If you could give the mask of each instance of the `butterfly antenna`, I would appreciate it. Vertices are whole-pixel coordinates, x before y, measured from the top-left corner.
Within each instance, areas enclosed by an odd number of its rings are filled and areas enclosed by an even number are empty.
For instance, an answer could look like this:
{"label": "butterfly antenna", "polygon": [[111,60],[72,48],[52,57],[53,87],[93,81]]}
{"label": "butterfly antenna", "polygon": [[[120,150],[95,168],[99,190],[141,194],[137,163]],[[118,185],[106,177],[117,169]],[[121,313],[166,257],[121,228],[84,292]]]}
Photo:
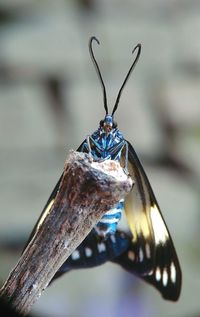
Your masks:
{"label": "butterfly antenna", "polygon": [[104,84],[102,76],[98,65],[96,60],[94,56],[92,45],[92,43],[94,40],[99,44],[100,44],[99,40],[95,37],[94,36],[90,38],[89,43],[89,50],[92,61],[95,67],[96,71],[101,83],[103,92],[104,107],[107,115],[108,113],[107,98],[106,93],[105,84]]}
{"label": "butterfly antenna", "polygon": [[133,49],[132,54],[136,51],[137,48],[137,54],[134,61],[131,66],[127,74],[121,87],[117,96],[115,104],[113,109],[112,116],[113,116],[118,107],[119,101],[123,90],[126,83],[129,78],[130,75],[134,68],[137,63],[141,53],[141,44],[136,44],[138,45]]}

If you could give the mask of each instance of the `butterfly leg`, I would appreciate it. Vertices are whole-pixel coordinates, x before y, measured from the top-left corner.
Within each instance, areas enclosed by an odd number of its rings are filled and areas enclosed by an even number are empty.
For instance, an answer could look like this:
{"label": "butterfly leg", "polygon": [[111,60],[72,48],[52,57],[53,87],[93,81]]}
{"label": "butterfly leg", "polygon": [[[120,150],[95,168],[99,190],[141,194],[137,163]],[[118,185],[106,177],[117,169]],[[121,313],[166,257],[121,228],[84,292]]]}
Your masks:
{"label": "butterfly leg", "polygon": [[92,151],[91,148],[90,138],[92,137],[88,136],[86,138],[87,145],[89,152],[90,156]]}
{"label": "butterfly leg", "polygon": [[86,139],[81,145],[78,149],[77,151],[81,152],[88,153],[88,154],[93,156],[93,148],[97,149],[97,150],[99,149],[98,145],[93,138],[89,135],[86,138]]}
{"label": "butterfly leg", "polygon": [[128,144],[125,140],[124,143],[122,150],[123,151],[125,151],[124,161],[124,165],[123,169],[125,174],[128,176],[130,176],[130,174],[128,170]]}
{"label": "butterfly leg", "polygon": [[[85,142],[84,142],[79,150],[81,151],[79,152],[85,152],[91,155],[94,158],[99,160],[97,161],[101,161],[101,153],[102,149],[101,149],[96,141],[89,135],[86,138]],[[103,162],[103,159],[102,160]]]}

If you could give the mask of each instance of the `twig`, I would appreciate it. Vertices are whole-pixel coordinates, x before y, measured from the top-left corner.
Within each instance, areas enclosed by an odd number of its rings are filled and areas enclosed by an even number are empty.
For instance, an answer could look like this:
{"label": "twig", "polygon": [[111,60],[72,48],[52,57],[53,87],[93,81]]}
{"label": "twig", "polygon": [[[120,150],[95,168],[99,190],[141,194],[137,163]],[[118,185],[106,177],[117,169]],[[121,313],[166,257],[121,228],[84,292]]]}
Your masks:
{"label": "twig", "polygon": [[41,293],[47,286],[59,268],[75,249],[83,240],[103,215],[107,211],[130,191],[132,186],[132,182],[130,178],[125,175],[119,164],[115,161],[93,162],[92,158],[87,154],[75,152],[71,152],[65,164],[63,177],[57,194],[54,202],[50,210],[40,225],[37,229],[35,234],[23,253],[16,266],[10,274],[7,280],[0,291],[0,296],[14,307],[17,312],[26,315],[30,310],[35,301],[40,297]]}

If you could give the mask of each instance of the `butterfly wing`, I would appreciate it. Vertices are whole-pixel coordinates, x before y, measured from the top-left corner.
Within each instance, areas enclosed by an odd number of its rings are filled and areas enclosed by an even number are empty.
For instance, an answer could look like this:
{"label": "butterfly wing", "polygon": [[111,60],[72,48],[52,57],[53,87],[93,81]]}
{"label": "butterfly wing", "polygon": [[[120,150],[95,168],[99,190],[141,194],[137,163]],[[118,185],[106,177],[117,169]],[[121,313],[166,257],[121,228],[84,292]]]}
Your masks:
{"label": "butterfly wing", "polygon": [[[56,196],[59,189],[60,184],[63,176],[63,172],[52,192],[48,200],[39,217],[27,241],[23,250],[24,251],[28,244],[31,240],[35,234],[39,227],[42,223],[45,218],[49,212],[54,202]],[[85,143],[85,139],[81,144],[77,150],[79,152],[81,152],[83,149],[83,144]]]}
{"label": "butterfly wing", "polygon": [[135,183],[133,189],[125,200],[125,210],[130,228],[133,236],[131,253],[127,254],[128,258],[134,265],[134,273],[142,277],[148,282],[152,284],[162,293],[163,297],[173,300],[177,300],[179,296],[181,288],[181,271],[177,255],[171,237],[164,220],[149,181],[141,164],[133,148],[128,141],[128,169]]}
{"label": "butterfly wing", "polygon": [[[154,266],[154,255],[155,251],[154,236],[153,228],[152,228],[150,215],[151,203],[151,199],[148,188],[146,185],[145,179],[141,170],[141,165],[139,161],[132,151],[133,149],[127,142],[128,146],[128,170],[134,182],[134,186],[130,193],[126,196],[125,203],[125,211],[128,222],[132,235],[132,244],[134,247],[134,253],[131,255],[134,259],[134,264],[137,268],[138,273],[142,274],[146,274],[152,270]],[[126,155],[123,151],[121,156],[122,162],[121,161],[122,166],[125,166]]]}
{"label": "butterfly wing", "polygon": [[130,244],[130,239],[131,239],[129,235],[123,232],[118,230],[113,234],[106,237],[108,238],[104,240],[100,240],[98,235],[96,234],[95,230],[92,230],[77,248],[73,252],[63,264],[56,273],[52,280],[52,281],[61,276],[67,272],[71,270],[78,269],[90,268],[98,266],[103,264],[108,261],[111,261],[117,258],[127,250]]}
{"label": "butterfly wing", "polygon": [[143,277],[144,280],[152,285],[159,290],[163,297],[163,298],[174,301],[178,300],[181,291],[182,277],[181,271],[178,259],[171,239],[168,232],[168,238],[166,239],[164,244],[160,243],[156,245],[155,262],[155,266],[151,273]]}

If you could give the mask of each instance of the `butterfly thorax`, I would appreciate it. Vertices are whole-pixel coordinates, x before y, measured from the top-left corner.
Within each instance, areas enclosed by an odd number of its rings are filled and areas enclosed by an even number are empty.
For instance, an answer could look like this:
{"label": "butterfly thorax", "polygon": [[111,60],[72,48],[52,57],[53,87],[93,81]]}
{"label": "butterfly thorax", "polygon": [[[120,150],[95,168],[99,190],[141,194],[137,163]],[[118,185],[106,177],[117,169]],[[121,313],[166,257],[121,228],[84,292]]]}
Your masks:
{"label": "butterfly thorax", "polygon": [[119,130],[118,128],[113,129],[108,133],[106,133],[101,127],[91,135],[91,142],[95,141],[94,142],[94,146],[95,145],[92,149],[91,153],[94,158],[109,159],[119,160],[120,158],[121,151],[117,151],[117,156],[115,149],[116,145],[124,141],[123,135],[122,134]]}

